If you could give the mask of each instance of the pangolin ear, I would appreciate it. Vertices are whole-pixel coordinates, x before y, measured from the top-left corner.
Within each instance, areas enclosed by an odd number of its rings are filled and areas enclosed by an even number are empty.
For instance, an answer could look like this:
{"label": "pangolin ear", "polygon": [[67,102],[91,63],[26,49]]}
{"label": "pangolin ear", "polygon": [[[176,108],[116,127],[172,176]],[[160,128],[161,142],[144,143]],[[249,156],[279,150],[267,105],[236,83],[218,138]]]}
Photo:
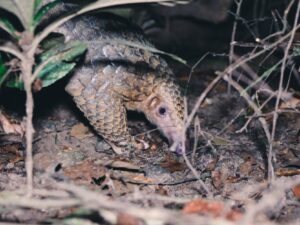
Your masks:
{"label": "pangolin ear", "polygon": [[149,100],[148,107],[151,111],[152,110],[156,108],[160,103],[161,102],[159,98],[156,96],[153,97]]}

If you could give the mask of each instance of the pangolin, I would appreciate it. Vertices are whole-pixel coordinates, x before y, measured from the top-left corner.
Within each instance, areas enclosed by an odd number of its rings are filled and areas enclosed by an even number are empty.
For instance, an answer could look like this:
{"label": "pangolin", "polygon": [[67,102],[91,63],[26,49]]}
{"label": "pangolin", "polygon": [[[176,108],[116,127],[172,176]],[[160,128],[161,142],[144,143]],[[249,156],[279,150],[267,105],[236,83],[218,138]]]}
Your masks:
{"label": "pangolin", "polygon": [[128,131],[126,110],[134,110],[143,112],[149,121],[156,125],[167,138],[170,144],[177,143],[176,152],[181,152],[184,145],[184,108],[183,97],[179,86],[175,80],[174,74],[165,61],[158,55],[147,49],[154,49],[152,44],[146,40],[142,33],[133,28],[126,22],[115,16],[93,14],[76,17],[60,27],[57,31],[64,34],[66,41],[78,40],[88,45],[84,60],[76,69],[65,89],[73,98],[77,106],[84,114],[97,133],[103,137],[112,147],[115,152],[119,154],[128,148],[147,148],[147,143],[136,140]]}

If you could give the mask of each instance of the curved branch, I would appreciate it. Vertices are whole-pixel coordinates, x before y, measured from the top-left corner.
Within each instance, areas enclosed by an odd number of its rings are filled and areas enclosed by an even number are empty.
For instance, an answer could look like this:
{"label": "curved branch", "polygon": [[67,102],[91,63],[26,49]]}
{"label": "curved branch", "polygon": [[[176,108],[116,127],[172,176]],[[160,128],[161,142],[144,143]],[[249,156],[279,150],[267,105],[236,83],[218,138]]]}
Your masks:
{"label": "curved branch", "polygon": [[49,35],[53,31],[64,23],[75,17],[94,10],[113,6],[126,4],[143,3],[162,2],[166,2],[170,0],[130,0],[132,1],[124,0],[117,0],[113,1],[109,0],[98,0],[97,2],[90,4],[78,11],[72,14],[58,20],[54,22],[47,27],[38,35],[34,38],[29,54],[32,56],[34,55],[38,46],[41,41]]}
{"label": "curved branch", "polygon": [[26,62],[26,58],[23,54],[23,53],[18,50],[15,49],[11,47],[4,46],[0,46],[0,51],[2,51],[13,55],[18,58],[22,61]]}

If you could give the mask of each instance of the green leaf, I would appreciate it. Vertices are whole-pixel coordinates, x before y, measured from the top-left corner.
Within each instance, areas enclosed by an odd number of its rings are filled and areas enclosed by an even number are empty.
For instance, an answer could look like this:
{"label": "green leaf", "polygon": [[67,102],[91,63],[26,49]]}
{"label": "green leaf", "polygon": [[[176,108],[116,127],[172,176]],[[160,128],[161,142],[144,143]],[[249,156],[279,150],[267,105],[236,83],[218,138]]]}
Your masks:
{"label": "green leaf", "polygon": [[52,84],[66,75],[73,69],[76,63],[72,62],[79,56],[83,54],[86,50],[86,45],[78,41],[70,42],[66,44],[62,42],[57,43],[60,39],[56,39],[56,45],[54,40],[50,45],[54,46],[40,55],[39,60],[40,58],[40,64],[35,68],[37,68],[41,65],[48,60],[49,61],[45,66],[38,74],[38,78],[42,80],[42,87],[46,87]]}
{"label": "green leaf", "polygon": [[23,25],[26,30],[30,30],[32,22],[33,17],[34,3],[35,0],[1,0],[0,3],[0,8],[2,8],[12,13],[17,16]]}
{"label": "green leaf", "polygon": [[55,48],[56,46],[62,44],[60,43],[65,43],[65,38],[63,34],[59,34],[59,35],[54,37],[48,38],[41,42],[41,47],[44,51],[49,50],[52,48]]}
{"label": "green leaf", "polygon": [[2,85],[2,84],[6,78],[5,75],[8,69],[4,63],[4,59],[3,61],[2,57],[0,53],[0,89]]}
{"label": "green leaf", "polygon": [[58,63],[52,63],[47,65],[39,74],[38,78],[42,80],[42,87],[46,87],[54,83],[65,76],[66,75],[75,67],[76,63],[71,63],[62,62]]}
{"label": "green leaf", "polygon": [[24,87],[23,82],[20,77],[19,74],[14,73],[9,76],[5,82],[5,86],[13,88],[18,88],[16,89],[24,90]]}
{"label": "green leaf", "polygon": [[0,28],[1,28],[11,35],[13,38],[17,39],[20,37],[17,34],[18,32],[10,22],[5,18],[0,18]]}
{"label": "green leaf", "polygon": [[[54,83],[59,80],[65,76],[74,68],[76,64],[75,60],[86,51],[86,45],[78,41],[71,42],[67,43],[62,42],[61,36],[52,40],[47,40],[42,47],[46,47],[47,50],[39,56],[39,64],[35,67],[35,71],[38,68],[48,60],[50,62],[47,62],[38,74],[37,79],[40,79],[42,82],[42,87],[46,87]],[[5,81],[5,85],[9,87],[24,90],[23,82],[20,78],[19,74],[14,73],[9,76],[9,78]]]}
{"label": "green leaf", "polygon": [[43,0],[35,0],[34,5],[34,13],[36,13],[40,6]]}
{"label": "green leaf", "polygon": [[34,17],[33,22],[33,26],[36,27],[42,19],[49,11],[50,10],[56,6],[58,4],[62,2],[61,0],[57,0],[52,2],[51,2],[45,5],[38,10]]}
{"label": "green leaf", "polygon": [[63,43],[57,43],[57,45],[55,47],[48,50],[40,55],[40,60],[43,61],[44,61],[50,58],[50,57],[57,56],[52,60],[52,64],[54,62],[65,60],[63,61],[70,61],[72,60],[83,53],[84,53],[87,47],[86,44],[82,43],[79,41],[71,41],[73,42]]}

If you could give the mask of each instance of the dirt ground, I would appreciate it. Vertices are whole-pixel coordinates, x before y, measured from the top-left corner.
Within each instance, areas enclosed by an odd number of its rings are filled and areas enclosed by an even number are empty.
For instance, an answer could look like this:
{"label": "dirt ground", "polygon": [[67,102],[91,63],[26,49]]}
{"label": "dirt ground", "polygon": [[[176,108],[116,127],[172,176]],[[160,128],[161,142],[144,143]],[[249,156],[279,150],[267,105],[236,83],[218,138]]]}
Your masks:
{"label": "dirt ground", "polygon": [[[254,119],[244,132],[238,133],[252,113],[242,98],[236,93],[227,94],[227,84],[221,82],[212,92],[197,113],[198,121],[189,130],[191,147],[186,154],[194,171],[189,167],[183,156],[170,152],[168,143],[163,137],[141,114],[129,113],[129,126],[132,134],[138,135],[151,144],[149,150],[129,152],[126,156],[116,156],[108,144],[96,134],[67,94],[62,90],[65,83],[61,82],[54,87],[49,88],[36,95],[34,149],[35,187],[46,189],[54,184],[45,183],[45,177],[60,181],[71,182],[101,193],[113,199],[132,202],[141,207],[161,207],[177,211],[185,211],[192,199],[204,199],[208,196],[221,205],[225,203],[229,210],[240,216],[247,215],[249,203],[261,204],[265,192],[270,192],[267,186],[267,141],[259,123]],[[275,147],[276,162],[274,162],[276,174],[283,179],[299,180],[299,175],[287,177],[300,169],[300,142],[300,118],[298,114],[288,113],[280,115]],[[0,138],[1,169],[0,180],[0,191],[24,190],[25,176],[25,148],[23,138],[17,135],[5,135],[2,131]],[[300,223],[299,185],[279,197],[274,197],[275,203],[266,204],[259,214],[263,218],[280,224],[293,223]],[[55,208],[48,210],[36,210],[29,207],[14,208],[1,206],[0,220],[8,222],[37,223],[55,223],[74,214],[77,208]],[[189,109],[193,107],[199,95],[212,79],[213,74],[195,72],[189,85],[187,98]],[[22,99],[16,92],[12,101],[2,97],[5,93],[1,92],[2,103],[8,111],[20,111]],[[110,224],[102,218],[91,213],[86,217],[95,223]],[[187,72],[179,72],[178,76],[184,87],[188,78]],[[214,215],[214,212],[207,211],[208,215]],[[205,186],[200,182],[198,178],[202,180]]]}

